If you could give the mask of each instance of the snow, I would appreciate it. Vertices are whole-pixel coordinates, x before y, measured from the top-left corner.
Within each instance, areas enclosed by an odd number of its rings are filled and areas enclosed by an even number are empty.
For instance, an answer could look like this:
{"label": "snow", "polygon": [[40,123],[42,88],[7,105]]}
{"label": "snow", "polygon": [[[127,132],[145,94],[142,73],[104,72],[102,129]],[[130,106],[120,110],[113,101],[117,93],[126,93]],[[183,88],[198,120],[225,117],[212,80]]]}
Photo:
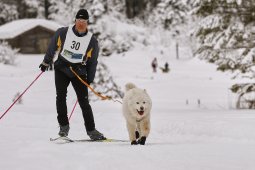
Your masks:
{"label": "snow", "polygon": [[[216,71],[216,66],[194,58],[186,58],[180,53],[180,60],[175,59],[175,50],[169,50],[161,57],[154,47],[138,47],[124,54],[115,54],[110,57],[99,59],[109,66],[110,71],[118,84],[123,88],[126,82],[132,82],[141,88],[145,88],[152,98],[153,104],[151,121],[152,127],[150,135],[145,146],[131,146],[129,142],[103,143],[71,143],[63,145],[48,141],[50,137],[56,137],[59,130],[56,117],[54,76],[53,72],[45,72],[24,95],[22,104],[16,104],[0,121],[0,131],[1,137],[0,144],[1,170],[30,170],[35,169],[39,170],[52,169],[58,170],[83,169],[97,170],[104,169],[119,170],[140,169],[153,170],[157,169],[164,170],[172,169],[177,170],[253,170],[255,166],[255,144],[255,116],[252,110],[234,110],[231,104],[234,99],[228,88],[233,84],[228,75]],[[42,62],[43,55],[17,55],[17,66],[0,65],[1,70],[0,75],[0,111],[1,115],[11,104],[13,98],[17,92],[22,92],[40,73],[38,66]],[[121,104],[110,101],[97,101],[91,103],[94,113],[97,129],[110,138],[127,140],[128,136],[124,118],[121,112]],[[88,139],[84,128],[81,110],[77,107],[70,121],[71,127],[69,137],[73,139]],[[168,61],[171,71],[163,74],[159,69],[157,73],[153,73],[150,64],[154,56],[158,57],[159,65],[163,66],[164,62]],[[71,85],[69,87],[67,101],[69,114],[77,98]],[[198,106],[198,98],[202,104]]]}
{"label": "snow", "polygon": [[213,14],[215,15],[210,15],[202,19],[200,23],[199,22],[200,27],[202,27],[204,29],[213,29],[221,26],[222,24],[223,16],[222,16],[218,14]]}
{"label": "snow", "polygon": [[38,26],[41,26],[50,30],[55,31],[60,27],[62,26],[60,25],[55,22],[43,19],[19,19],[21,20],[16,20],[0,26],[0,39],[10,39],[15,37],[25,32]]}

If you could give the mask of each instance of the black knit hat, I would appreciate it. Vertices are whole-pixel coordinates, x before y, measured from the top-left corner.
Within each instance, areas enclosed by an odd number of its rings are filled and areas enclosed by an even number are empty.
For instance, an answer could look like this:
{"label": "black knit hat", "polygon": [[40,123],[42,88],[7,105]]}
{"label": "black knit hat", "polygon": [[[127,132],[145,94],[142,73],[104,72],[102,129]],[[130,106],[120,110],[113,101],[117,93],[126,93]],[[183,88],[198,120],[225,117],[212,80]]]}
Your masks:
{"label": "black knit hat", "polygon": [[75,18],[78,19],[83,19],[88,20],[89,19],[89,15],[87,10],[85,9],[80,9],[77,13]]}

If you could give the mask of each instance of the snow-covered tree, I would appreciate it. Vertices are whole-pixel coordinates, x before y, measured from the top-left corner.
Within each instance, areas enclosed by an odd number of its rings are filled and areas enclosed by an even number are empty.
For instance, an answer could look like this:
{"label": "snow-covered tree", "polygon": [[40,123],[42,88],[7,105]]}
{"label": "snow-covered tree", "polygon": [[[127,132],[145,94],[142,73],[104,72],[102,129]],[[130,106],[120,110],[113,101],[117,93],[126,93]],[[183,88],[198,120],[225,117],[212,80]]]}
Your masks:
{"label": "snow-covered tree", "polygon": [[36,18],[38,16],[38,12],[41,11],[41,5],[40,1],[36,0],[21,0],[19,1],[18,2],[18,6],[17,6],[19,13],[19,17],[20,19],[25,18]]}
{"label": "snow-covered tree", "polygon": [[241,109],[255,109],[255,84],[253,83],[244,83],[240,84],[241,83],[233,85],[231,89],[233,93],[239,94],[238,95],[236,104],[236,108]]}
{"label": "snow-covered tree", "polygon": [[109,0],[105,1],[102,1],[106,3],[105,6],[106,13],[112,13],[110,14],[119,13],[125,14],[125,0]]}
{"label": "snow-covered tree", "polygon": [[7,42],[3,41],[5,42],[1,42],[0,45],[0,63],[12,65],[16,64],[15,63],[16,56],[15,58],[16,54],[17,56],[18,49],[12,49],[10,45]]}
{"label": "snow-covered tree", "polygon": [[218,64],[219,66],[218,68],[223,71],[228,70],[236,71],[238,73],[251,74],[250,76],[254,76],[250,72],[251,67],[253,67],[255,47],[254,36],[255,31],[253,28],[254,23],[253,17],[255,20],[255,14],[252,9],[255,7],[255,2],[250,0],[245,1],[245,3],[239,0],[206,0],[202,1],[201,0],[199,5],[195,12],[201,19],[200,23],[194,33],[198,40],[199,46],[196,53],[199,57],[204,58],[211,62]]}
{"label": "snow-covered tree", "polygon": [[150,24],[157,25],[161,25],[166,29],[170,29],[186,22],[186,18],[188,11],[189,8],[188,7],[186,1],[174,0],[161,0],[153,10],[151,13],[151,11],[147,11],[148,14],[148,12],[151,14],[147,15],[150,17],[148,19]]}
{"label": "snow-covered tree", "polygon": [[50,19],[54,20],[63,25],[67,25],[66,26],[74,22],[76,13],[80,8],[80,4],[81,6],[82,1],[78,0],[60,0],[62,1],[56,0],[49,0],[50,4],[51,4],[49,8],[49,19]]}
{"label": "snow-covered tree", "polygon": [[0,3],[0,25],[1,25],[7,22],[14,20],[18,18],[18,13],[17,6],[3,3]]}
{"label": "snow-covered tree", "polygon": [[[254,78],[255,74],[255,64],[254,66],[255,58],[255,31],[254,27],[255,23],[255,14],[253,9],[255,8],[255,0],[248,0],[244,1],[240,0],[195,0],[193,4],[195,8],[192,12],[197,16],[200,21],[195,31],[194,30],[194,35],[197,39],[198,44],[195,55],[210,62],[214,63],[218,65],[218,69],[222,71],[230,70],[234,73],[234,77]],[[240,88],[244,87],[240,83]]]}
{"label": "snow-covered tree", "polygon": [[[111,76],[107,66],[101,61],[100,61],[98,65],[96,74],[95,79],[93,85],[92,85],[96,92],[101,93],[101,95],[110,97],[113,99],[119,99],[123,97],[123,93],[120,88],[114,81],[112,76]],[[89,93],[90,97],[90,100],[99,100],[100,98],[90,91]]]}

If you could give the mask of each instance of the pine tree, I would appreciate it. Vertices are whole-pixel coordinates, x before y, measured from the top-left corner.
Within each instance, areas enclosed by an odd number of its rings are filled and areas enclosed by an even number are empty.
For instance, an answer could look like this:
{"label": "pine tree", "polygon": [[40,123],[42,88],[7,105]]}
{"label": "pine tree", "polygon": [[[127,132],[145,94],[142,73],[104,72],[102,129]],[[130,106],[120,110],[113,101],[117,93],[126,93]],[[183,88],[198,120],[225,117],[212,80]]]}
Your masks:
{"label": "pine tree", "polygon": [[[255,0],[249,0],[243,1],[239,0],[197,0],[193,2],[194,8],[193,12],[200,20],[200,21],[193,35],[197,38],[198,43],[198,47],[195,53],[196,56],[218,65],[218,70],[225,71],[229,70],[234,73],[234,77],[253,78],[255,75],[254,71],[255,67],[254,63],[255,61],[255,31],[253,28],[255,24],[255,13],[252,11],[255,7]],[[246,96],[245,93],[249,93],[250,91],[245,90],[247,86],[255,86],[249,83],[244,86],[243,84],[237,84],[232,86],[232,92],[238,92],[239,96]]]}
{"label": "pine tree", "polygon": [[51,4],[49,8],[49,19],[55,20],[56,21],[61,24],[66,26],[74,22],[75,18],[75,15],[80,8],[81,1],[79,0],[72,0],[74,1],[66,0],[60,0],[62,1],[56,0],[49,0],[50,5]]}
{"label": "pine tree", "polygon": [[17,49],[12,49],[12,47],[6,42],[4,41],[0,43],[0,63],[11,65],[14,65],[15,63],[16,56],[19,50]]}
{"label": "pine tree", "polygon": [[181,24],[185,23],[187,18],[186,18],[188,11],[188,7],[186,3],[186,1],[172,0],[161,0],[154,8],[152,12],[153,13],[149,15],[149,19],[148,17],[150,23],[154,23],[156,25],[161,25],[166,29],[172,29],[172,28]]}
{"label": "pine tree", "polygon": [[[123,97],[123,93],[121,90],[121,89],[115,82],[109,71],[108,67],[101,61],[100,61],[98,66],[95,78],[93,85],[92,85],[95,90],[96,91],[100,93],[104,96],[107,96],[112,98],[113,99],[118,99]],[[89,93],[90,99],[91,100],[96,101],[94,100],[99,100],[100,98],[90,91]]]}
{"label": "pine tree", "polygon": [[18,11],[16,5],[8,4],[4,3],[0,3],[0,25],[1,25],[10,21],[14,20],[18,18]]}

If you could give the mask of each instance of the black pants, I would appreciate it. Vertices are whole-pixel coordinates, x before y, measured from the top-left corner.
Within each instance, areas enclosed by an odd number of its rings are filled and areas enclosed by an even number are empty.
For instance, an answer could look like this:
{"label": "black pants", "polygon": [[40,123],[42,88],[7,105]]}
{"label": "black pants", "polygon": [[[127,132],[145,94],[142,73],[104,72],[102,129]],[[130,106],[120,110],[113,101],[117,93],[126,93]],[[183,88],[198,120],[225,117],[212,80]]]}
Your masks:
{"label": "black pants", "polygon": [[[57,117],[59,125],[62,126],[69,124],[67,112],[67,103],[66,105],[67,90],[68,86],[71,82],[77,96],[79,104],[81,108],[85,124],[86,131],[90,131],[95,129],[95,126],[93,114],[91,107],[88,100],[88,90],[86,86],[76,77],[70,78],[63,72],[59,70],[55,70],[55,75],[56,97],[56,104],[58,116]],[[86,80],[86,76],[81,76],[82,79]]]}

